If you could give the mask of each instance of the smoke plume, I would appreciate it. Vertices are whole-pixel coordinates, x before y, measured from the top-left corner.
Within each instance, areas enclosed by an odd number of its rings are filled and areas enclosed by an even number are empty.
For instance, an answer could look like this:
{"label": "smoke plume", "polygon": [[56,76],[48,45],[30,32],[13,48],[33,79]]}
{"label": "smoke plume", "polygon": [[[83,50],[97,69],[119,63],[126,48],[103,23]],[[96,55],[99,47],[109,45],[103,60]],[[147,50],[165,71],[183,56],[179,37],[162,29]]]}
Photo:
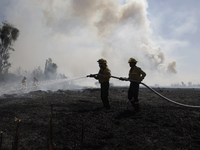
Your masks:
{"label": "smoke plume", "polygon": [[169,63],[167,67],[167,72],[176,74],[177,73],[176,68],[176,62],[174,61],[170,63]]}
{"label": "smoke plume", "polygon": [[72,77],[83,76],[92,73],[97,73],[98,69],[97,60],[103,57],[108,61],[108,65],[113,75],[120,76],[127,76],[129,67],[127,62],[130,57],[134,57],[138,60],[138,64],[144,71],[148,72],[147,76],[152,72],[165,73],[166,71],[173,74],[176,73],[176,62],[166,62],[165,54],[160,46],[154,44],[154,43],[150,38],[152,31],[150,27],[150,23],[147,17],[147,12],[148,4],[146,0],[126,0],[124,4],[121,4],[121,0],[70,0],[66,1],[60,0],[53,1],[53,0],[34,1],[12,0],[8,7],[9,9],[6,14],[6,20],[16,26],[20,31],[19,39],[15,44],[15,49],[16,51],[11,54],[12,68],[13,70],[20,66],[23,68],[28,70],[39,66],[44,67],[45,61],[48,58],[52,58],[57,65],[60,72]]}

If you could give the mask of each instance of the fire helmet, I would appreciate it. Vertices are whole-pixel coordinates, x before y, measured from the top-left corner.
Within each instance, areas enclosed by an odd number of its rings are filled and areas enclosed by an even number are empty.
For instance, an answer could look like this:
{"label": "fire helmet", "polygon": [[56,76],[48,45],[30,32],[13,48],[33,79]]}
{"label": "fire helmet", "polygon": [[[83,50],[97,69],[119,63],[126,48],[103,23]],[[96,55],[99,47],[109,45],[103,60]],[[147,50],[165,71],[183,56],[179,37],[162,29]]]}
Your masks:
{"label": "fire helmet", "polygon": [[97,61],[97,62],[101,64],[106,64],[108,62],[104,59],[102,58]]}
{"label": "fire helmet", "polygon": [[136,59],[131,57],[128,62],[129,63],[137,63]]}

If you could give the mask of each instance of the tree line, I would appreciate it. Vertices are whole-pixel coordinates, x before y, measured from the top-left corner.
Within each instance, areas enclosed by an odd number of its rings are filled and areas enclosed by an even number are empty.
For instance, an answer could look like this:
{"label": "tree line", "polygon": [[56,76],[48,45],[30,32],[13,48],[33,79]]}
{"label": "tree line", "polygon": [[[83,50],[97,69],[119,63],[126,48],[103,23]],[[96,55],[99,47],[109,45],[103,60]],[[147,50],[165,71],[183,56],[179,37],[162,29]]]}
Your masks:
{"label": "tree line", "polygon": [[39,67],[35,69],[30,73],[27,71],[23,71],[21,67],[19,67],[15,73],[16,74],[10,73],[9,72],[9,68],[11,67],[11,63],[9,62],[10,54],[11,51],[15,51],[13,47],[13,46],[15,42],[19,36],[20,32],[15,26],[5,21],[6,22],[2,22],[2,26],[0,28],[0,82],[5,82],[11,80],[17,80],[23,76],[36,77],[43,80],[44,79],[53,79],[58,77],[59,75],[59,78],[66,78],[65,75],[59,74],[57,74],[57,71],[58,67],[56,63],[55,64],[51,58],[48,58],[45,63],[45,66],[44,71]]}

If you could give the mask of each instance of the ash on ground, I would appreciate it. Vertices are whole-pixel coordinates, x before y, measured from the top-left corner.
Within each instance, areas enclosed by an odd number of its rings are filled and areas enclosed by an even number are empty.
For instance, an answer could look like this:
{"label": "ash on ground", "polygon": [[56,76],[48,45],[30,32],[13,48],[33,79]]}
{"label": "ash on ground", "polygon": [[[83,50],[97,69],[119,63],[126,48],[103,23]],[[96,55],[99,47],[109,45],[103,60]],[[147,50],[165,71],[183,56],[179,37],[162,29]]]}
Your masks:
{"label": "ash on ground", "polygon": [[[47,90],[45,91],[41,90],[20,94],[7,94],[0,98],[0,131],[2,131],[2,141],[1,150],[10,150],[14,141],[17,125],[14,118],[19,116],[21,120],[19,124],[18,149],[23,150],[41,150],[48,149],[49,144],[50,124],[50,108],[52,103],[53,117],[53,148],[57,150],[77,150],[81,149],[90,150],[112,150],[133,149],[156,150],[160,149],[165,150],[173,150],[177,149],[186,150],[195,150],[200,149],[200,109],[196,108],[188,108],[175,105],[164,100],[145,88],[141,88],[139,95],[141,110],[140,114],[135,115],[132,107],[127,98],[128,87],[111,87],[109,96],[111,108],[109,111],[102,107],[102,103],[100,97],[100,89],[96,88],[77,90],[58,90],[54,92]],[[200,105],[200,91],[197,89],[173,89],[157,88],[156,91],[169,98],[180,103],[191,105]]]}

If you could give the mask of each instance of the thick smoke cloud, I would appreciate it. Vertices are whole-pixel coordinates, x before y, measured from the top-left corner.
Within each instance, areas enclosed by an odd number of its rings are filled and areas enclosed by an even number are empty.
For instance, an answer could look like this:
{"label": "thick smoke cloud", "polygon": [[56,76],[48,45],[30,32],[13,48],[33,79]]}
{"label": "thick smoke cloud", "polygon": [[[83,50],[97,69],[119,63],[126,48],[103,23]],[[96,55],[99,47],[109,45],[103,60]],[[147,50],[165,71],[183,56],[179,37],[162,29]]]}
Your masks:
{"label": "thick smoke cloud", "polygon": [[128,0],[122,5],[120,0],[70,0],[66,1],[60,0],[26,1],[20,0],[16,2],[13,0],[9,7],[12,12],[7,12],[7,20],[16,26],[21,32],[18,40],[15,45],[15,49],[16,51],[11,54],[11,58],[13,65],[12,69],[17,68],[20,66],[25,69],[31,69],[40,66],[44,67],[45,60],[50,57],[58,66],[59,72],[64,73],[68,76],[83,76],[90,73],[96,73],[98,70],[97,60],[102,57],[106,59],[113,75],[120,76],[126,76],[129,68],[127,62],[130,57],[135,57],[138,61],[138,65],[149,73],[153,72],[162,73],[169,72],[173,74],[176,73],[176,61],[166,62],[165,54],[160,46],[154,44],[154,43],[150,38],[152,31],[150,27],[150,23],[147,17],[147,10],[148,4],[146,0]]}

